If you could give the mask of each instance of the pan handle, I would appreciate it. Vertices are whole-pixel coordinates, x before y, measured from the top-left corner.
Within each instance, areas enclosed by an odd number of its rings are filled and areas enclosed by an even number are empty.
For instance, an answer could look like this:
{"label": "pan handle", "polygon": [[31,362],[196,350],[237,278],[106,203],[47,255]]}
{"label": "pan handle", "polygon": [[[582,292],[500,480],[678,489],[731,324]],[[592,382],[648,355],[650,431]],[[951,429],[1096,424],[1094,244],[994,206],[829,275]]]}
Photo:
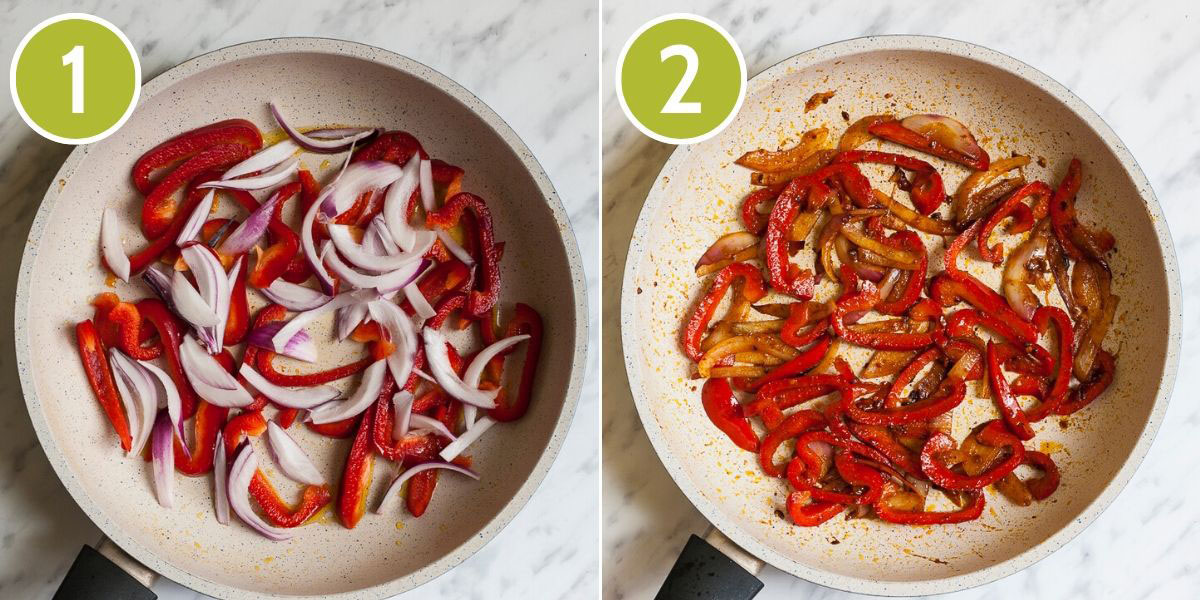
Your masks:
{"label": "pan handle", "polygon": [[695,534],[691,535],[655,598],[657,600],[691,600],[696,599],[749,600],[755,597],[764,585],[756,576],[761,570],[764,563],[735,544],[714,527],[710,528],[703,539]]}
{"label": "pan handle", "polygon": [[158,575],[138,562],[105,537],[96,544],[97,549],[84,544],[54,596],[52,600],[88,600],[98,598],[117,600],[157,600],[157,595],[149,589]]}

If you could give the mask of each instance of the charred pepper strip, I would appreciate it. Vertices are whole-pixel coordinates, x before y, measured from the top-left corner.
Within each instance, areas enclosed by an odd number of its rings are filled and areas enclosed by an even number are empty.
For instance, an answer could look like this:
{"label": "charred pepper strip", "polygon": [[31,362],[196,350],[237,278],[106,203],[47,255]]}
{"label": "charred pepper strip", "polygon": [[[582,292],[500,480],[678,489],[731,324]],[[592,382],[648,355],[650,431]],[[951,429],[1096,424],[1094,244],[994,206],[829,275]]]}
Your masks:
{"label": "charred pepper strip", "polygon": [[771,382],[802,374],[816,365],[826,353],[831,343],[829,336],[823,336],[810,347],[804,350],[798,355],[768,372],[763,376],[750,382],[746,387],[747,391],[758,391],[762,386]]}
{"label": "charred pepper strip", "polygon": [[960,381],[948,379],[937,394],[927,399],[894,408],[879,410],[867,410],[859,407],[853,395],[843,395],[842,402],[844,412],[857,422],[876,425],[898,425],[921,421],[926,421],[951,410],[961,404],[965,397],[965,385]]}
{"label": "charred pepper strip", "polygon": [[176,386],[181,399],[182,417],[187,418],[191,416],[196,408],[198,400],[183,370],[179,352],[182,341],[183,322],[170,311],[162,301],[156,298],[149,298],[138,301],[137,306],[139,312],[152,326],[157,332],[161,344],[165,350],[168,372]]}
{"label": "charred pepper strip", "polygon": [[905,313],[918,302],[925,285],[928,263],[928,255],[919,235],[909,229],[893,233],[884,243],[897,246],[919,256],[916,269],[910,272],[906,283],[896,300],[890,301],[886,298],[882,298],[875,308],[879,313],[890,315],[900,315]]}
{"label": "charred pepper strip", "polygon": [[353,529],[365,512],[367,498],[373,473],[374,455],[371,439],[371,410],[363,413],[353,441],[348,453],[343,471],[337,505],[338,518],[346,528]]}
{"label": "charred pepper strip", "polygon": [[735,398],[727,380],[722,378],[710,378],[705,383],[702,390],[702,403],[707,415],[714,425],[729,437],[738,447],[751,452],[758,452],[759,440],[744,413],[742,406]]}
{"label": "charred pepper strip", "polygon": [[763,188],[751,192],[743,201],[741,213],[742,220],[748,230],[756,235],[760,235],[767,226],[767,213],[760,211],[761,207],[778,196],[779,190],[771,188]]}
{"label": "charred pepper strip", "polygon": [[1041,198],[1048,198],[1051,193],[1050,189],[1044,182],[1033,182],[1020,187],[1006,198],[990,215],[985,221],[978,234],[978,247],[981,257],[985,260],[997,265],[1003,261],[1003,248],[999,246],[989,246],[989,240],[992,233],[999,224],[1006,218],[1013,215],[1014,211],[1018,205],[1023,206],[1022,202],[1028,197],[1033,197],[1035,202],[1045,202]]}
{"label": "charred pepper strip", "polygon": [[153,171],[186,159],[213,145],[231,143],[243,145],[251,152],[261,149],[263,142],[260,132],[254,124],[244,119],[230,119],[205,126],[183,133],[160,144],[145,153],[136,161],[131,173],[131,178],[135,188],[144,196],[151,193],[155,185],[149,178]]}
{"label": "charred pepper strip", "polygon": [[205,171],[230,166],[250,156],[251,152],[245,145],[224,143],[212,145],[191,157],[161,180],[147,196],[143,203],[141,222],[142,230],[148,239],[155,239],[166,234],[176,218],[181,217],[186,220],[191,213],[179,214],[173,195],[189,181]]}
{"label": "charred pepper strip", "polygon": [[703,357],[704,353],[701,347],[702,340],[715,311],[734,279],[739,277],[743,279],[742,295],[748,302],[755,302],[766,294],[761,275],[758,269],[744,263],[733,263],[718,272],[709,289],[700,301],[684,328],[682,343],[685,353],[695,361],[699,362]]}
{"label": "charred pepper strip", "polygon": [[969,500],[967,504],[958,510],[949,512],[900,510],[892,507],[889,503],[890,492],[885,491],[882,497],[874,506],[875,513],[881,520],[891,523],[922,526],[959,523],[974,520],[981,516],[986,503],[984,495],[981,491],[967,493]]}
{"label": "charred pepper strip", "polygon": [[479,259],[482,271],[479,282],[479,288],[471,291],[467,309],[474,317],[483,317],[497,301],[500,288],[499,257],[494,243],[493,224],[489,209],[483,199],[473,194],[461,192],[450,199],[440,208],[427,215],[427,222],[430,226],[442,229],[448,229],[459,223],[465,211],[469,209],[475,217]]}
{"label": "charred pepper strip", "polygon": [[801,270],[789,261],[788,244],[791,227],[800,210],[798,195],[812,187],[812,179],[802,176],[791,181],[779,195],[769,216],[764,245],[764,249],[771,285],[783,292],[804,300],[811,299],[814,293],[815,277],[811,270]]}
{"label": "charred pepper strip", "polygon": [[760,444],[759,456],[760,462],[764,470],[769,476],[778,477],[783,474],[783,468],[774,462],[774,455],[776,451],[783,442],[796,437],[805,432],[824,427],[826,423],[824,415],[818,411],[810,410],[800,410],[790,415],[777,427],[771,430]]}
{"label": "charred pepper strip", "polygon": [[869,125],[868,130],[871,134],[889,141],[982,171],[989,167],[990,160],[986,152],[979,157],[971,157],[962,152],[949,148],[930,137],[906,128],[898,119]]}
{"label": "charred pepper strip", "polygon": [[858,285],[858,278],[850,266],[842,264],[841,273],[843,280],[847,282],[845,294],[836,302],[831,320],[835,333],[851,344],[871,348],[889,350],[914,350],[926,347],[934,343],[935,337],[933,331],[920,333],[886,332],[863,332],[855,329],[845,322],[846,316],[850,314],[871,309],[879,302],[879,294],[877,288],[869,281],[862,282],[861,291],[851,291]]}
{"label": "charred pepper strip", "polygon": [[131,449],[132,441],[128,423],[110,371],[104,347],[97,334],[94,324],[89,320],[83,320],[76,325],[76,337],[81,359],[90,385],[109,421],[119,438],[122,449],[127,452]]}
{"label": "charred pepper strip", "polygon": [[989,381],[996,405],[1009,429],[1021,440],[1028,440],[1033,438],[1034,434],[1028,418],[1012,393],[1004,374],[996,343],[989,341],[987,345],[986,353]]}
{"label": "charred pepper strip", "polygon": [[1051,220],[1051,227],[1063,251],[1074,261],[1083,260],[1087,257],[1075,243],[1073,235],[1076,225],[1075,197],[1081,185],[1081,163],[1078,158],[1073,158],[1069,164],[1067,172],[1055,190],[1050,205],[1049,215]]}
{"label": "charred pepper strip", "polygon": [[811,502],[811,492],[803,491],[794,491],[789,494],[786,504],[789,516],[796,525],[807,527],[817,526],[831,519],[841,513],[845,508],[844,504],[832,502]]}
{"label": "charred pepper strip", "polygon": [[531,307],[522,303],[517,303],[512,318],[506,327],[506,336],[529,335],[529,339],[524,342],[526,346],[525,359],[516,397],[510,401],[506,398],[497,398],[497,406],[489,411],[489,417],[501,422],[513,421],[520,418],[527,412],[533,392],[533,385],[537,369],[543,337],[543,325],[540,315]]}
{"label": "charred pepper strip", "polygon": [[880,425],[872,425],[852,422],[847,424],[851,432],[857,437],[887,457],[890,463],[910,474],[924,478],[917,454],[899,442],[888,427]]}
{"label": "charred pepper strip", "polygon": [[991,421],[978,432],[980,441],[996,447],[1009,447],[1009,453],[1006,459],[980,474],[973,476],[960,474],[952,470],[939,459],[937,455],[955,450],[959,447],[950,436],[944,433],[934,433],[926,442],[922,450],[920,458],[923,472],[937,485],[947,490],[979,490],[997,481],[1014,470],[1024,461],[1025,450],[1019,439],[1010,434],[1000,421]]}
{"label": "charred pepper strip", "polygon": [[1099,396],[1112,382],[1115,370],[1115,362],[1111,354],[1103,350],[1099,350],[1096,355],[1094,370],[1087,381],[1081,382],[1080,386],[1071,394],[1069,398],[1056,408],[1055,413],[1059,415],[1070,415],[1087,406]]}
{"label": "charred pepper strip", "polygon": [[1057,489],[1060,483],[1060,472],[1051,457],[1041,452],[1026,450],[1022,464],[1032,466],[1042,471],[1042,475],[1024,482],[1034,499],[1043,500],[1052,495]]}
{"label": "charred pepper strip", "polygon": [[855,163],[864,162],[893,165],[911,171],[913,175],[910,193],[913,204],[919,213],[927,216],[936,210],[947,198],[940,174],[928,163],[910,156],[878,151],[853,150],[841,153],[834,159],[834,163]]}
{"label": "charred pepper strip", "polygon": [[930,297],[947,307],[954,305],[961,299],[976,307],[990,318],[989,322],[1002,324],[1009,341],[1031,344],[1037,340],[1037,331],[1033,324],[1020,317],[1007,303],[1004,297],[984,285],[970,275],[960,272],[957,278],[947,273],[939,275],[933,279],[930,289]]}

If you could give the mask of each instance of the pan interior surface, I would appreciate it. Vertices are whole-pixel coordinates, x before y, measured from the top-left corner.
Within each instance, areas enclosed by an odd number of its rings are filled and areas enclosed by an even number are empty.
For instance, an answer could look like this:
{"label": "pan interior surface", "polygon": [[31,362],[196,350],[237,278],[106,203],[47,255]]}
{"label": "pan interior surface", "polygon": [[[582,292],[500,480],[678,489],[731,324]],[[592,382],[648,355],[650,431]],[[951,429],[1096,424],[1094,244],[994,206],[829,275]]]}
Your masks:
{"label": "pan interior surface", "polygon": [[[562,442],[579,377],[577,307],[582,276],[571,265],[569,224],[551,206],[558,201],[544,176],[528,166],[535,163],[503,122],[469,94],[423,66],[365,46],[312,40],[279,40],[234,47],[183,65],[186,75],[154,90],[124,127],[109,138],[88,148],[67,178],[55,181],[46,202],[54,204],[29,242],[26,309],[16,320],[25,320],[28,369],[26,390],[40,437],[66,486],[93,520],[137,559],[190,587],[221,597],[336,595],[359,598],[380,597],[407,590],[449,569],[491,539],[524,503],[548,468],[548,456]],[[337,522],[335,502],[286,542],[266,541],[236,520],[224,526],[215,522],[210,477],[176,477],[175,509],[162,509],[155,500],[149,463],[124,457],[88,386],[75,349],[73,324],[91,316],[90,297],[108,289],[96,249],[101,211],[107,205],[124,214],[129,252],[141,243],[135,218],[141,201],[129,181],[129,170],[139,154],[177,133],[223,119],[249,118],[265,133],[278,131],[266,107],[274,99],[293,123],[302,126],[380,126],[412,132],[432,156],[465,168],[464,189],[488,200],[498,240],[504,241],[502,307],[521,300],[541,312],[547,331],[530,412],[519,422],[495,426],[469,450],[482,481],[443,473],[429,509],[421,519],[410,517],[399,497],[383,515],[367,514],[352,531]],[[335,496],[350,440],[323,439],[298,424],[290,430],[328,479]],[[359,344],[322,344],[319,363],[296,370],[332,367],[362,355]],[[300,491],[277,471],[262,438],[256,441],[262,468],[287,501],[296,502]],[[323,183],[332,179],[341,158],[305,154],[301,160]],[[378,458],[367,508],[374,510],[396,467]],[[116,291],[125,299],[146,294],[145,286],[118,284]],[[318,340],[332,340],[331,331],[319,327],[310,331]],[[358,376],[339,382],[347,390],[358,385]],[[265,303],[256,297],[251,311]]]}
{"label": "pan interior surface", "polygon": [[[733,540],[775,566],[817,583],[851,591],[884,594],[940,593],[980,584],[1020,570],[1063,544],[1092,520],[1120,489],[1144,453],[1164,410],[1179,339],[1171,312],[1179,304],[1174,259],[1152,192],[1125,149],[1115,150],[1083,115],[1092,113],[1076,99],[1074,108],[1028,78],[1033,70],[1008,58],[1003,68],[995,63],[996,53],[949,40],[867,38],[825,47],[781,63],[751,81],[741,113],[725,131],[707,142],[679,148],[663,170],[640,217],[626,269],[622,329],[631,384],[644,425],[673,477],[707,518]],[[1050,453],[1062,472],[1062,485],[1050,499],[1022,509],[990,490],[982,519],[961,525],[913,527],[890,525],[874,519],[835,519],[815,528],[796,527],[784,516],[785,482],[764,476],[755,455],[736,448],[705,416],[700,396],[701,381],[689,378],[695,367],[679,349],[682,322],[708,284],[694,275],[694,263],[721,234],[745,230],[739,218],[741,201],[750,189],[748,170],[732,164],[745,151],[793,147],[805,130],[827,125],[834,143],[848,124],[869,114],[939,113],[956,117],[970,128],[994,160],[1018,153],[1033,157],[1025,178],[1058,184],[1072,156],[1082,159],[1085,177],[1078,201],[1081,222],[1107,227],[1117,238],[1117,251],[1112,255],[1113,291],[1122,300],[1104,347],[1118,357],[1115,383],[1091,406],[1068,418],[1050,418],[1035,426],[1038,436],[1026,446]],[[983,383],[954,411],[953,436],[961,440],[974,425],[998,416]],[[922,155],[939,169],[951,194],[968,173],[965,169]],[[925,235],[932,273],[940,271],[943,243]],[[808,113],[803,106],[815,93],[835,91],[831,101]],[[997,289],[1001,270],[975,266],[972,272]],[[883,191],[888,169],[862,168]],[[817,301],[835,297],[839,288],[825,281],[818,289]],[[871,141],[864,148],[897,151],[897,146]],[[869,354],[859,349],[851,362],[860,367]],[[804,250],[799,261],[806,267],[812,251]],[[1021,238],[1006,235],[1009,251]],[[948,510],[951,505],[931,503],[928,509]]]}

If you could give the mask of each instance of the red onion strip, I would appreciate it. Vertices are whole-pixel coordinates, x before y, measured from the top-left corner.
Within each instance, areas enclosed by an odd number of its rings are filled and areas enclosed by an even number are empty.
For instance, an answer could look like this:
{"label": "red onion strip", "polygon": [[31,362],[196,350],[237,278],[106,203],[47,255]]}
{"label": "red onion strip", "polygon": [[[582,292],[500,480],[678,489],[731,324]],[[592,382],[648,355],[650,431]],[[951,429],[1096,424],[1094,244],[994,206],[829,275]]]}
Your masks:
{"label": "red onion strip", "polygon": [[326,480],[305,452],[274,420],[268,422],[268,441],[272,452],[281,470],[285,475],[298,482],[311,485],[324,485]]}
{"label": "red onion strip", "polygon": [[266,379],[248,364],[243,364],[239,373],[252,387],[276,404],[285,407],[305,410],[313,408],[335,399],[340,395],[340,391],[335,387],[324,385],[296,388],[285,387],[272,383]]}
{"label": "red onion strip", "polygon": [[[343,137],[332,139],[302,133],[287,122],[276,104],[273,102],[268,105],[275,120],[289,137],[306,150],[317,153],[333,153],[342,151],[350,147],[353,143],[375,134],[378,130],[372,129],[366,129],[360,130],[356,133],[350,133]],[[330,135],[329,131],[325,131],[323,135]]]}
{"label": "red onion strip", "polygon": [[244,442],[238,453],[229,472],[228,485],[228,495],[229,503],[235,514],[251,528],[265,537],[274,541],[283,541],[291,538],[293,534],[289,530],[272,526],[260,517],[252,508],[249,501],[249,486],[258,467],[258,461],[252,445]]}
{"label": "red onion strip", "polygon": [[263,174],[239,179],[226,179],[206,182],[196,186],[200,188],[212,188],[242,190],[257,190],[269,188],[279,184],[299,171],[299,160],[294,160],[286,164],[282,164]]}
{"label": "red onion strip", "polygon": [[378,396],[386,375],[386,361],[381,359],[371,364],[364,372],[359,386],[351,397],[345,400],[328,402],[310,410],[309,419],[314,424],[323,424],[342,420],[356,416],[365,411]]}
{"label": "red onion strip", "polygon": [[455,440],[442,449],[439,455],[443,460],[450,461],[457,457],[469,446],[473,443],[485,432],[497,422],[489,417],[485,416],[469,426],[467,430]]}
{"label": "red onion strip", "polygon": [[195,241],[212,210],[212,205],[215,198],[215,190],[210,190],[197,206],[181,230],[176,239],[176,246],[182,246],[188,242]]}
{"label": "red onion strip", "polygon": [[115,276],[123,281],[128,282],[131,266],[129,259],[125,252],[121,238],[122,234],[122,229],[119,218],[114,210],[110,208],[105,208],[102,214],[100,235],[102,255],[109,268]]}
{"label": "red onion strip", "polygon": [[218,431],[216,439],[213,463],[214,483],[214,498],[217,521],[222,524],[229,524],[229,502],[227,486],[227,482],[229,471],[229,466],[226,456],[225,445],[222,432]]}
{"label": "red onion strip", "polygon": [[300,149],[299,145],[290,139],[286,139],[260,151],[254,155],[228,169],[222,176],[222,180],[228,180],[252,173],[272,168],[295,155]]}
{"label": "red onion strip", "polygon": [[158,391],[151,378],[152,376],[136,362],[116,348],[109,348],[109,358],[112,369],[116,375],[114,379],[123,402],[130,424],[132,443],[128,456],[140,455],[150,436],[159,402]]}
{"label": "red onion strip", "polygon": [[432,469],[447,469],[465,475],[478,481],[479,475],[470,469],[455,464],[450,462],[430,461],[410,467],[398,475],[390,484],[375,512],[382,513],[389,504],[389,499],[397,495],[404,483],[414,475]]}
{"label": "red onion strip", "polygon": [[173,437],[171,420],[166,411],[159,411],[153,430],[151,445],[152,467],[156,494],[159,504],[165,508],[173,508],[174,500],[174,462]]}
{"label": "red onion strip", "polygon": [[482,391],[466,385],[463,380],[459,378],[450,364],[446,339],[439,331],[426,326],[422,332],[426,357],[432,372],[439,385],[451,396],[463,402],[475,405],[481,408],[490,409],[495,407],[496,390]]}
{"label": "red onion strip", "polygon": [[[316,346],[310,335],[302,329],[293,335],[279,354],[307,362],[315,362],[318,356]],[[276,321],[264,325],[251,331],[247,336],[246,341],[249,345],[273,351],[272,337],[286,324],[281,321]]]}
{"label": "red onion strip", "polygon": [[268,287],[260,290],[269,300],[282,306],[287,310],[300,312],[316,308],[331,300],[331,297],[311,288],[288,282],[280,278],[271,283]]}
{"label": "red onion strip", "polygon": [[263,237],[271,221],[275,207],[281,200],[280,194],[276,192],[249,215],[230,235],[226,237],[217,250],[221,254],[228,256],[234,256],[245,253]]}

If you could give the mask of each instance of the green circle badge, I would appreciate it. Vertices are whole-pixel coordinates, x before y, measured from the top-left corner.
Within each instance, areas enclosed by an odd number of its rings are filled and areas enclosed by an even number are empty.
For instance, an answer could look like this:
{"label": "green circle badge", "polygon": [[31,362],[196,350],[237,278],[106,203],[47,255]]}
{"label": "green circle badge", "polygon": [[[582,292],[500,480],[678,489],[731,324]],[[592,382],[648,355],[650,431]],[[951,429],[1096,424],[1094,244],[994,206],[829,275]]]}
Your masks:
{"label": "green circle badge", "polygon": [[743,55],[730,34],[713,21],[693,14],[668,14],[647,22],[630,37],[618,57],[616,77],[616,92],[623,110],[632,123],[648,136],[665,143],[686,144],[700,142],[718,133],[734,118],[744,98],[746,83],[746,68]]}
{"label": "green circle badge", "polygon": [[137,54],[127,37],[109,21],[88,14],[68,13],[49,18],[36,26],[22,39],[13,58],[10,71],[10,88],[17,110],[28,125],[44,137],[65,144],[84,144],[101,140],[117,130],[130,116],[137,102],[140,90],[141,74]]}

